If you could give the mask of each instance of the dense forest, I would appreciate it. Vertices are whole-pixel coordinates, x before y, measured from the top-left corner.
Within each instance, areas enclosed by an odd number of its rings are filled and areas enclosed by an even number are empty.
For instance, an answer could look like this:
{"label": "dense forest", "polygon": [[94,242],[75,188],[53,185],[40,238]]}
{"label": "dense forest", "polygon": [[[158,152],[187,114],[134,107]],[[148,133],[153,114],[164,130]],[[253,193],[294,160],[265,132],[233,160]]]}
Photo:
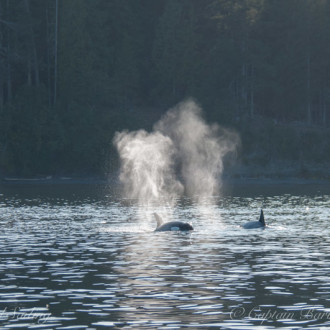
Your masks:
{"label": "dense forest", "polygon": [[203,107],[207,120],[232,128],[240,133],[242,142],[239,154],[239,162],[244,165],[267,166],[280,160],[285,164],[299,164],[302,171],[306,171],[307,164],[330,164],[330,0],[70,0],[0,0],[0,176],[69,175],[100,175],[114,171],[117,165],[117,155],[111,142],[116,130],[150,128],[168,108],[191,96]]}

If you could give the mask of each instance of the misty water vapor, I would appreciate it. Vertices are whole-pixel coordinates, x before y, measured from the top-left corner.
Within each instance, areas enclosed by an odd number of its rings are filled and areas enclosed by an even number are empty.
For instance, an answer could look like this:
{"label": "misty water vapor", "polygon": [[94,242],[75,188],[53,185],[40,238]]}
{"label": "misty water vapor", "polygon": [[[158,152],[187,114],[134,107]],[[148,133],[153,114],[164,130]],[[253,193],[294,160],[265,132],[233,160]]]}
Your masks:
{"label": "misty water vapor", "polygon": [[174,108],[169,110],[155,125],[151,133],[141,130],[133,132],[124,131],[115,134],[114,143],[120,155],[121,165],[120,179],[123,184],[125,196],[129,198],[137,199],[139,203],[144,204],[156,203],[173,206],[178,197],[185,194],[197,201],[201,201],[219,193],[224,157],[230,153],[235,152],[239,141],[238,135],[234,132],[221,128],[215,124],[209,125],[203,120],[201,109],[192,99],[179,104]]}
{"label": "misty water vapor", "polygon": [[140,130],[135,132],[126,132],[116,133],[114,142],[120,154],[121,164],[120,181],[123,183],[125,196],[129,198],[136,199],[142,204],[148,204],[157,203],[174,205],[175,199],[181,195],[183,191],[183,186],[175,177],[173,160],[174,150],[173,141],[168,137],[156,131],[148,134],[145,130]]}

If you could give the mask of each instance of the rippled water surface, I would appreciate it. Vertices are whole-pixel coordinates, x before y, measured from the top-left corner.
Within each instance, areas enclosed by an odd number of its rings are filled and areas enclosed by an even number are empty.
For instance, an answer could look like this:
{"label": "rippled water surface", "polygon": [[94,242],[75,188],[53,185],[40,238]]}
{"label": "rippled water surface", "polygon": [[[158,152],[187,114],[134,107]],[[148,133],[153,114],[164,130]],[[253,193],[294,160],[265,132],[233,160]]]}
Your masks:
{"label": "rippled water surface", "polygon": [[[330,329],[330,235],[329,221],[330,187],[326,185],[236,185],[222,197],[217,197],[201,206],[188,199],[180,200],[173,212],[172,219],[191,222],[195,229],[192,233],[168,232],[154,233],[155,223],[151,213],[169,214],[167,209],[160,205],[143,209],[131,201],[119,198],[108,187],[89,185],[38,185],[13,185],[0,187],[0,328],[64,329],[135,328],[179,329],[186,328],[261,329],[285,328],[290,329]],[[239,226],[245,222],[257,219],[262,206],[268,227],[264,229],[245,230]]]}

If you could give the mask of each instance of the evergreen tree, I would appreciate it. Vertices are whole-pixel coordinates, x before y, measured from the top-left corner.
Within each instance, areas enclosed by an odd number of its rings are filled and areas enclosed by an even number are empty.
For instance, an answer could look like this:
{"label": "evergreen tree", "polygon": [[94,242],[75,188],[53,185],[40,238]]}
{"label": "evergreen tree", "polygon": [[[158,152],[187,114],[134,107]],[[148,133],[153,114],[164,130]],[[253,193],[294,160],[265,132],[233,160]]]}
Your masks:
{"label": "evergreen tree", "polygon": [[153,53],[153,65],[155,72],[154,81],[156,81],[154,92],[154,99],[164,103],[179,101],[181,98],[189,96],[196,91],[197,81],[196,75],[198,66],[198,47],[199,39],[195,3],[192,1],[180,1],[170,0],[165,3],[164,10],[159,20],[156,32]]}
{"label": "evergreen tree", "polygon": [[[292,159],[307,158],[302,149],[308,145],[305,130],[327,129],[329,125],[330,83],[330,2],[326,0],[123,0],[16,0],[0,0],[0,171],[13,174],[60,173],[68,172],[91,173],[101,172],[110,152],[115,159],[116,154],[110,146],[115,130],[151,127],[165,109],[187,97],[194,97],[205,108],[208,119],[237,127],[243,134],[245,155],[258,155],[267,162],[275,155]],[[323,142],[321,150],[327,150],[327,142]],[[285,138],[292,139],[291,144],[284,144]],[[256,131],[252,131],[255,124],[260,128]],[[315,136],[314,141],[319,141],[321,137]]]}

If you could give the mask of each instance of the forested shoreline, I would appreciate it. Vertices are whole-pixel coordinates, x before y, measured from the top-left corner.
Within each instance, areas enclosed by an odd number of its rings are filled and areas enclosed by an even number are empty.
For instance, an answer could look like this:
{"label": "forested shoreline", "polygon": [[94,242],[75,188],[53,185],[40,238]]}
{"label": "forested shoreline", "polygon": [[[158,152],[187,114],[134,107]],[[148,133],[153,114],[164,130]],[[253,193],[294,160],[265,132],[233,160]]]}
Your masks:
{"label": "forested shoreline", "polygon": [[234,129],[240,134],[242,142],[238,154],[238,163],[245,168],[270,168],[276,164],[294,169],[302,176],[314,176],[316,167],[320,177],[326,177],[330,156],[330,0],[67,0],[0,0],[0,176],[73,175],[105,175],[116,170],[118,166],[118,156],[112,144],[113,133],[125,129],[150,129],[165,111],[184,99],[193,98],[200,104],[208,121]]}

